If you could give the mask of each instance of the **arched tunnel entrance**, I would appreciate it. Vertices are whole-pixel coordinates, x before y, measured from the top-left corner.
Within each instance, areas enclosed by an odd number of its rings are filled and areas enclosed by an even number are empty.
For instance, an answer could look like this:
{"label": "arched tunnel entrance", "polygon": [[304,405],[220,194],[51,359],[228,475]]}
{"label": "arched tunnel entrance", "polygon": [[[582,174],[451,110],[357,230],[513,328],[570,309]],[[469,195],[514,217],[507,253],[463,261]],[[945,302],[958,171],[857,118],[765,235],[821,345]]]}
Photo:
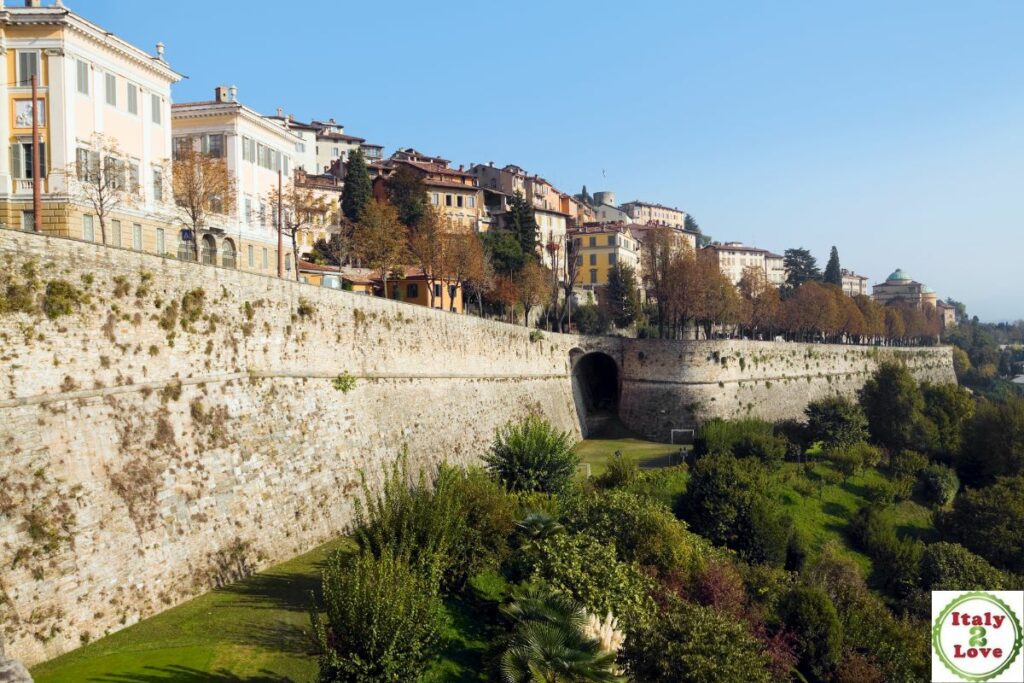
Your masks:
{"label": "arched tunnel entrance", "polygon": [[572,378],[573,392],[582,432],[585,438],[602,435],[619,427],[618,412],[621,384],[619,366],[611,356],[602,352],[590,352],[578,357],[573,365]]}

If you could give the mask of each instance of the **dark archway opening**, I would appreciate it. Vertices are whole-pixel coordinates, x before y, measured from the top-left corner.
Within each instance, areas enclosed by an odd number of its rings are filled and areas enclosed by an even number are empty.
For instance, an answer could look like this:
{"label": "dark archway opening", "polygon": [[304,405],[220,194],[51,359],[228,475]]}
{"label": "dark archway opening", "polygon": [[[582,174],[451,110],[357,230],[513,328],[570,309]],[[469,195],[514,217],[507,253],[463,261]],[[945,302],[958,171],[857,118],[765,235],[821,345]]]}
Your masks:
{"label": "dark archway opening", "polygon": [[592,352],[584,355],[577,360],[573,368],[573,386],[582,433],[586,437],[597,436],[618,424],[618,412],[620,392],[620,379],[618,365],[612,357],[602,352]]}

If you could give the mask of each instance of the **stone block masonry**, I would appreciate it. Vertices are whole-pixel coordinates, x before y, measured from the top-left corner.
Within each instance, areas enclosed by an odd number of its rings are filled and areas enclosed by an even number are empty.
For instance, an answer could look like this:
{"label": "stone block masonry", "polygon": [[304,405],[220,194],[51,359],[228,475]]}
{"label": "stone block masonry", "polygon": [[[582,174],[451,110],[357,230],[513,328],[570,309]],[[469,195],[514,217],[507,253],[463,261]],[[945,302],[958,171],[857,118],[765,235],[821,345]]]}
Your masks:
{"label": "stone block masonry", "polygon": [[[0,521],[0,637],[8,655],[32,663],[42,661],[264,566],[294,556],[345,531],[362,479],[374,487],[404,450],[416,469],[445,461],[472,464],[486,450],[496,427],[535,408],[561,429],[581,434],[571,378],[573,364],[584,352],[606,351],[622,370],[620,411],[628,426],[665,440],[665,428],[714,415],[798,416],[809,396],[856,388],[881,354],[864,348],[736,342],[655,342],[547,334],[533,342],[527,329],[395,302],[72,240],[0,229]],[[83,295],[70,314],[49,319],[42,311],[47,285],[63,280]],[[901,352],[922,376],[952,378],[948,351]],[[356,380],[351,390],[335,379],[347,372]]]}

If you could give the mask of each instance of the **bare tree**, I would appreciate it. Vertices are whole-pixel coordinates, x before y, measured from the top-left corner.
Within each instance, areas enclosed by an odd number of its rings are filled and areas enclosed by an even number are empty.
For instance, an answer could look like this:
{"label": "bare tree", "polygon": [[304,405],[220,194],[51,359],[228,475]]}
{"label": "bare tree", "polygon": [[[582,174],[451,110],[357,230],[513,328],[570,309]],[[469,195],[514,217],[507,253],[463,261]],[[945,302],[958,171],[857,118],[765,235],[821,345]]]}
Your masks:
{"label": "bare tree", "polygon": [[300,278],[298,241],[300,235],[310,233],[318,229],[326,231],[331,224],[339,220],[337,211],[323,193],[301,185],[292,180],[283,188],[280,196],[276,189],[269,194],[269,204],[276,209],[280,201],[282,209],[282,234],[290,240],[295,268],[296,279]]}
{"label": "bare tree", "polygon": [[561,323],[567,318],[566,324],[571,328],[571,318],[572,314],[571,307],[578,275],[583,262],[579,257],[580,248],[578,239],[567,236],[564,263],[564,278],[562,284],[565,294],[565,303],[559,319],[559,325],[560,331],[569,331]]}
{"label": "bare tree", "polygon": [[177,150],[172,166],[172,184],[176,216],[180,222],[192,231],[196,261],[199,261],[199,232],[210,227],[211,216],[225,216],[233,210],[236,197],[235,183],[228,169],[225,159],[202,153],[189,145],[185,148]]}
{"label": "bare tree", "polygon": [[354,234],[354,251],[365,264],[372,268],[380,270],[384,289],[383,294],[387,297],[387,282],[389,274],[400,264],[406,255],[406,240],[403,226],[399,220],[397,210],[390,203],[375,200],[368,203],[364,209]]}
{"label": "bare tree", "polygon": [[138,202],[141,192],[138,167],[129,164],[114,139],[95,132],[90,139],[88,147],[79,149],[76,161],[67,168],[59,172],[66,180],[69,195],[87,204],[99,220],[102,243],[107,244],[107,223],[111,214],[125,207],[134,205]]}

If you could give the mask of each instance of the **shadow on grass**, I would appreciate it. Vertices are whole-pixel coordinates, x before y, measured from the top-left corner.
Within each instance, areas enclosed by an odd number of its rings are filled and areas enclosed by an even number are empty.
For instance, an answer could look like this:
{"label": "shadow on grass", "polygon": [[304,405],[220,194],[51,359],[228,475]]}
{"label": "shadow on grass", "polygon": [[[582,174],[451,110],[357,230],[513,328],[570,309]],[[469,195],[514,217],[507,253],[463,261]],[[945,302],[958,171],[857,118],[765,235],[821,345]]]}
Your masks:
{"label": "shadow on grass", "polygon": [[865,500],[870,500],[872,492],[871,489],[864,485],[852,483],[848,481],[845,481],[839,486],[844,490]]}
{"label": "shadow on grass", "polygon": [[275,609],[308,612],[312,603],[311,593],[315,594],[319,601],[321,594],[321,578],[318,564],[317,570],[310,573],[296,574],[282,573],[266,573],[254,575],[236,583],[221,587],[216,591],[235,595],[237,603],[253,608]]}
{"label": "shadow on grass", "polygon": [[108,674],[90,680],[108,683],[270,683],[293,683],[292,679],[263,670],[259,675],[242,677],[233,674],[226,670],[222,669],[215,672],[203,671],[189,667],[174,665],[163,667],[146,667],[145,672],[140,672],[121,674]]}
{"label": "shadow on grass", "polygon": [[242,623],[235,627],[228,629],[225,635],[233,641],[239,644],[259,647],[267,651],[303,655],[316,655],[317,648],[310,631],[296,624],[279,620],[275,622],[263,624],[254,622]]}
{"label": "shadow on grass", "polygon": [[848,520],[851,512],[843,505],[833,502],[827,502],[822,505],[822,511],[826,514],[830,516],[845,520]]}

